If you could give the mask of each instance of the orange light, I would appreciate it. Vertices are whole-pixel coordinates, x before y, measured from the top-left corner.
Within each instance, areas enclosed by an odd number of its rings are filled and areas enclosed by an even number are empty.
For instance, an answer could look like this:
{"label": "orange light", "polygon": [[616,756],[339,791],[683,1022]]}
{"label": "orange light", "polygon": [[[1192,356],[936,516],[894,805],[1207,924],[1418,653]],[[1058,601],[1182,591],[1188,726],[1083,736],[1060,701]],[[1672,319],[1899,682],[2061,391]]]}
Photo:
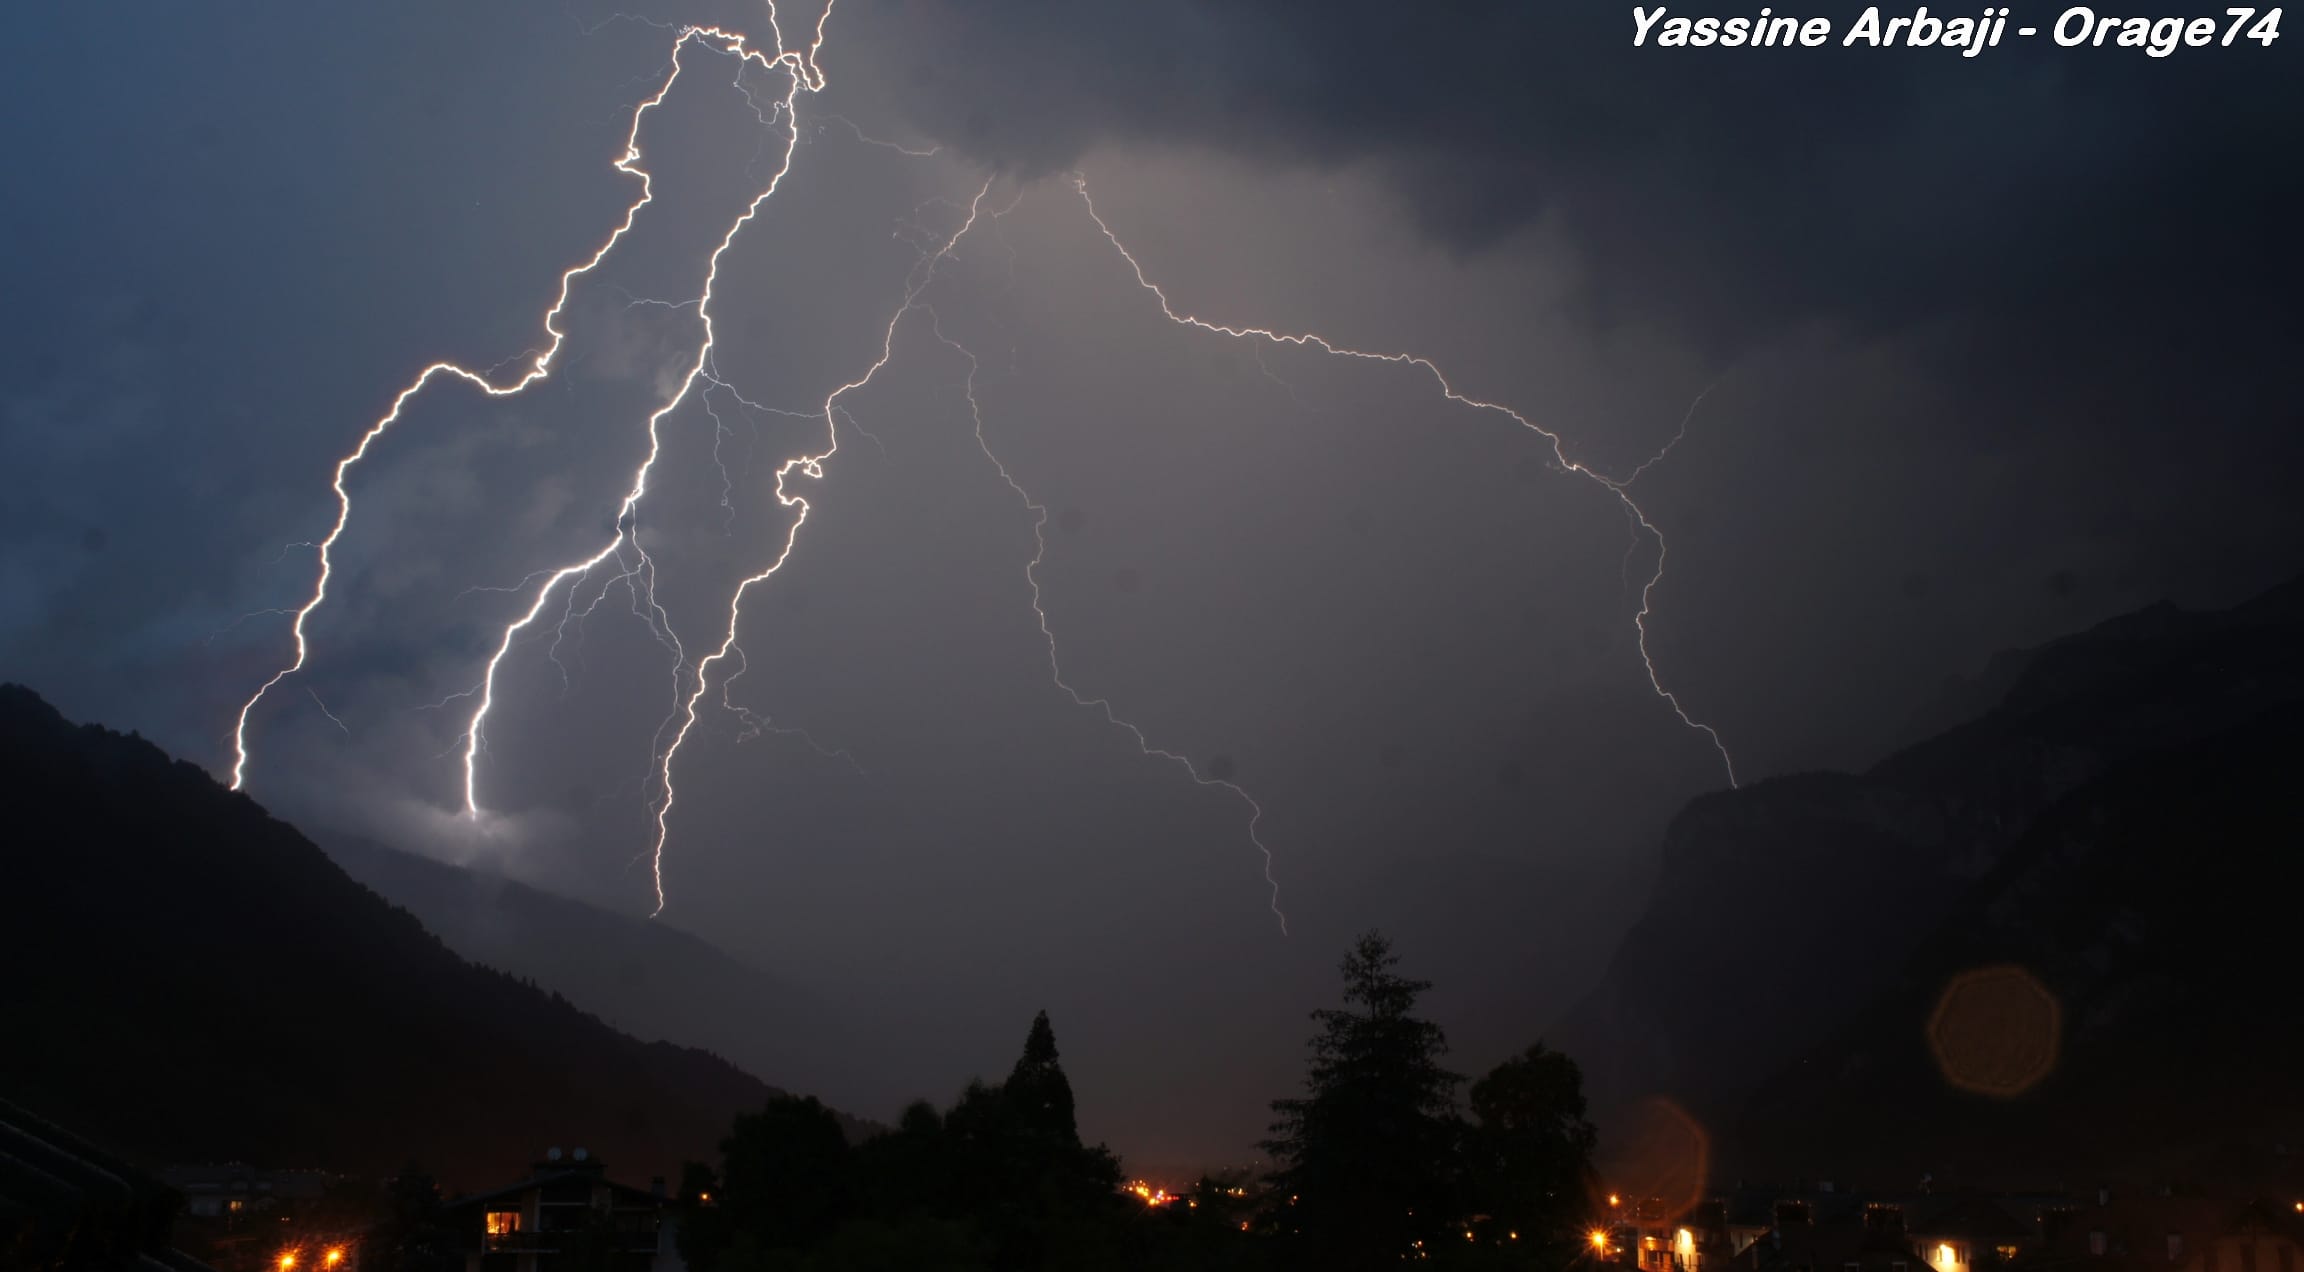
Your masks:
{"label": "orange light", "polygon": [[285,1251],[278,1256],[277,1265],[283,1272],[288,1272],[296,1266],[297,1262],[296,1254],[292,1251]]}
{"label": "orange light", "polygon": [[1605,1230],[1595,1229],[1588,1234],[1590,1244],[1595,1250],[1605,1252],[1608,1246],[1608,1235]]}
{"label": "orange light", "polygon": [[332,1268],[339,1266],[344,1261],[345,1253],[341,1247],[330,1248],[325,1254],[324,1259],[325,1265]]}
{"label": "orange light", "polygon": [[703,1192],[699,1194],[699,1201],[703,1203],[709,1203],[712,1195],[708,1192]]}
{"label": "orange light", "polygon": [[1612,1193],[1608,1196],[1608,1205],[1614,1207],[1621,1205],[1619,1195]]}

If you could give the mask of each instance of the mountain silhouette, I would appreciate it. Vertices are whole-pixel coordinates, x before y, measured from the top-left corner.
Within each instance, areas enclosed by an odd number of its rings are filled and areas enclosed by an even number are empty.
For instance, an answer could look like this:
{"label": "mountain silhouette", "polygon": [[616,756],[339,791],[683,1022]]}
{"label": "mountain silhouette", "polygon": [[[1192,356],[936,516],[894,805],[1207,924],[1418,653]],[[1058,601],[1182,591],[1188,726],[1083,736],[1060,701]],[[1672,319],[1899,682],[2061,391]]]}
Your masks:
{"label": "mountain silhouette", "polygon": [[0,889],[0,966],[7,969],[6,1045],[0,1047],[0,1090],[19,1103],[145,1162],[230,1160],[380,1174],[417,1160],[455,1186],[484,1186],[518,1173],[547,1145],[585,1146],[623,1177],[675,1176],[683,1159],[708,1157],[738,1111],[759,1109],[776,1091],[711,1053],[623,1035],[554,993],[458,957],[409,915],[351,878],[297,830],[138,737],[70,723],[27,688],[0,684],[0,802],[11,818],[7,887]]}
{"label": "mountain silhouette", "polygon": [[[1880,1172],[1917,1167],[1943,1178],[2002,1183],[2086,1167],[2101,1177],[2165,1178],[2242,1144],[2268,1149],[2304,1143],[2304,1096],[2294,1080],[2304,1040],[2298,981],[2304,908],[2304,808],[2295,799],[2295,775],[2304,763],[2304,719],[2271,711],[2243,725],[2118,763],[2046,808],[1908,960],[1841,1029],[1767,1079],[1743,1111],[1733,1137],[1756,1166],[1792,1170],[1828,1161]],[[1964,996],[1982,978],[2025,977],[2020,997]]]}
{"label": "mountain silhouette", "polygon": [[314,838],[351,876],[412,914],[460,956],[546,986],[621,1030],[646,1038],[672,1038],[709,1049],[751,1072],[775,1074],[779,1082],[853,1108],[896,1107],[891,1079],[877,1075],[873,1059],[879,1048],[836,1003],[769,974],[666,922],[613,912],[527,884],[486,868],[456,865],[356,836],[319,832]]}
{"label": "mountain silhouette", "polygon": [[[2187,1123],[2129,1141],[2171,1151],[2297,1117],[2296,1096],[2279,1099],[2207,1042],[2125,1049],[2113,1040],[2198,1027],[2209,1012],[2255,1022],[2286,996],[2261,970],[2280,966],[2274,934],[2298,928],[2294,812],[2281,806],[2300,757],[2294,714],[2304,703],[2304,580],[2227,611],[2193,612],[2158,605],[2035,649],[2001,656],[1984,679],[2006,686],[1984,714],[1901,749],[1862,774],[1820,773],[1782,777],[1694,799],[1671,823],[1654,892],[1597,986],[1555,1029],[1554,1040],[1584,1061],[1603,1112],[1661,1096],[1711,1132],[1714,1171],[1920,1171],[1965,1157],[1951,1146],[1964,1127],[1980,1156],[2005,1150],[2007,1136],[2046,1135],[2151,1099],[2171,1081],[2186,1092],[2163,1106]],[[1952,976],[1997,962],[2027,966],[2063,1008],[2064,1046],[2056,1075],[2010,1099],[1950,1088],[1927,1046],[1931,1012]],[[2102,1158],[2105,1138],[2062,1135],[2029,1154],[2036,1167]],[[2202,926],[2214,888],[2264,891],[2223,905],[2234,927]],[[2164,1002],[2170,976],[2188,985],[2188,1002]],[[2294,1036],[2285,1022],[2261,1031],[2267,1047]],[[2054,1116],[1995,1118],[2055,1102]]]}

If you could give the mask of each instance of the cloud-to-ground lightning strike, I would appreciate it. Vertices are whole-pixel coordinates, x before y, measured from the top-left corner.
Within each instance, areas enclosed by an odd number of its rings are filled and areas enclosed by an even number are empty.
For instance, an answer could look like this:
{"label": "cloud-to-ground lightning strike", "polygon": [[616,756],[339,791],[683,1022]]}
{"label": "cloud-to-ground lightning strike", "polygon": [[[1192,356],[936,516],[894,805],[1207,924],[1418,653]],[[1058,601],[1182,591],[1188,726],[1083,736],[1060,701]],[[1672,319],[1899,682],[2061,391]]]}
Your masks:
{"label": "cloud-to-ground lightning strike", "polygon": [[1141,727],[1117,713],[1108,698],[1084,696],[1067,680],[1061,666],[1056,638],[1045,610],[1038,573],[1046,558],[1048,509],[1031,495],[994,451],[986,435],[982,410],[976,394],[976,380],[982,364],[972,351],[945,333],[932,308],[929,313],[937,338],[966,358],[969,367],[962,384],[978,447],[1031,516],[1035,550],[1025,569],[1033,611],[1046,646],[1049,671],[1053,684],[1077,706],[1098,712],[1106,722],[1129,733],[1141,754],[1177,764],[1197,785],[1223,788],[1245,804],[1250,813],[1246,834],[1262,857],[1263,877],[1269,888],[1269,906],[1284,936],[1288,930],[1288,919],[1279,902],[1279,885],[1273,874],[1273,854],[1258,832],[1265,809],[1246,789],[1231,780],[1205,774],[1188,756],[1153,745]]}
{"label": "cloud-to-ground lightning strike", "polygon": [[1509,406],[1468,396],[1458,391],[1431,359],[1416,354],[1367,351],[1337,344],[1315,333],[1285,333],[1266,328],[1228,325],[1178,311],[1097,210],[1084,176],[1075,172],[1071,181],[1096,227],[1126,263],[1140,287],[1154,296],[1164,315],[1173,323],[1232,338],[1314,348],[1334,356],[1415,367],[1429,374],[1447,400],[1477,410],[1497,413],[1544,439],[1559,467],[1603,487],[1618,500],[1628,515],[1656,542],[1656,566],[1642,589],[1640,606],[1634,617],[1639,652],[1651,686],[1687,727],[1705,734],[1718,754],[1731,787],[1737,786],[1733,758],[1715,728],[1693,717],[1661,680],[1647,646],[1647,621],[1652,612],[1652,595],[1663,576],[1667,549],[1663,536],[1630,495],[1631,478],[1614,479],[1566,455],[1564,439]]}
{"label": "cloud-to-ground lightning strike", "polygon": [[[312,595],[294,614],[295,658],[258,688],[240,709],[234,732],[233,790],[247,779],[247,718],[274,686],[306,665],[310,652],[304,629],[310,616],[325,600],[332,571],[332,550],[348,525],[351,503],[345,476],[399,418],[410,400],[440,375],[463,379],[492,396],[514,395],[548,375],[566,338],[557,321],[568,304],[575,280],[601,263],[653,199],[652,178],[640,165],[639,131],[649,111],[664,102],[683,72],[682,52],[694,41],[740,59],[738,88],[765,127],[782,120],[785,145],[777,170],[728,228],[708,259],[702,293],[691,302],[663,302],[634,298],[633,303],[696,308],[704,333],[694,361],[674,393],[645,421],[650,444],[619,507],[611,541],[592,556],[525,577],[512,591],[542,580],[529,607],[505,627],[477,685],[433,705],[471,696],[478,702],[462,734],[465,812],[478,816],[477,770],[499,669],[521,634],[535,624],[562,583],[570,586],[559,628],[591,612],[619,581],[632,587],[635,607],[674,658],[676,732],[668,745],[661,744],[666,722],[651,749],[656,775],[656,839],[651,852],[656,914],[664,907],[661,859],[673,799],[672,766],[694,723],[713,665],[734,656],[739,669],[722,684],[723,700],[746,724],[748,737],[766,730],[799,737],[820,754],[855,761],[845,750],[823,747],[803,730],[778,727],[727,701],[727,686],[744,670],[743,652],[735,645],[745,591],[770,577],[789,559],[811,505],[786,487],[794,472],[817,479],[838,447],[838,399],[869,382],[892,357],[895,329],[961,236],[973,225],[981,190],[965,222],[907,283],[902,305],[887,326],[879,356],[862,376],[829,394],[822,413],[829,435],[825,451],[790,458],[777,470],[775,492],[780,505],[796,511],[781,550],[768,568],[740,582],[731,599],[727,634],[717,649],[694,668],[694,688],[682,704],[678,690],[687,666],[686,655],[653,593],[654,563],[637,540],[636,512],[661,449],[661,422],[691,395],[719,387],[744,406],[766,411],[727,383],[716,371],[711,303],[722,257],[790,172],[800,134],[796,103],[800,92],[820,92],[826,83],[817,62],[832,5],[825,5],[806,51],[786,49],[772,0],[768,12],[774,52],[752,49],[744,35],[715,27],[679,26],[665,79],[633,112],[617,170],[639,178],[642,189],[618,226],[584,262],[563,273],[559,294],[543,321],[551,340],[516,380],[499,385],[491,376],[445,361],[428,366],[394,398],[389,409],[336,465],[333,483],[339,512],[329,534],[316,544],[321,566]],[[766,107],[740,79],[744,63],[788,74],[786,94]],[[580,610],[575,585],[613,558],[619,569]],[[858,134],[863,141],[911,154],[916,152]]]}
{"label": "cloud-to-ground lightning strike", "polygon": [[[874,359],[856,378],[830,391],[817,412],[783,411],[756,403],[722,375],[716,360],[713,302],[723,257],[791,172],[801,136],[800,94],[822,92],[826,80],[817,62],[832,4],[825,4],[806,49],[788,48],[769,0],[770,49],[755,48],[743,34],[709,26],[664,26],[675,33],[662,82],[633,108],[617,172],[639,179],[639,194],[591,256],[562,273],[557,297],[542,318],[548,344],[479,372],[445,360],[422,368],[333,468],[336,519],[315,547],[319,569],[309,598],[290,613],[294,655],[242,704],[233,727],[231,787],[242,789],[251,759],[247,737],[250,716],[274,688],[309,664],[308,619],[327,599],[336,548],[349,522],[352,504],[346,478],[400,418],[414,397],[443,376],[462,380],[491,397],[515,396],[552,373],[567,340],[560,323],[578,279],[599,267],[653,200],[652,177],[641,165],[640,131],[649,113],[666,100],[683,72],[683,55],[693,46],[737,60],[735,85],[766,132],[754,164],[780,139],[781,160],[710,251],[699,295],[679,302],[627,296],[631,305],[695,310],[702,337],[677,388],[644,419],[648,445],[620,501],[609,541],[588,557],[530,572],[514,586],[467,589],[534,596],[504,627],[474,685],[431,706],[470,699],[474,704],[460,736],[464,810],[479,817],[478,772],[499,671],[521,636],[542,624],[556,594],[563,596],[548,658],[567,675],[557,653],[570,625],[591,614],[620,583],[631,593],[632,608],[671,657],[672,704],[649,742],[653,837],[647,848],[656,914],[665,908],[663,861],[676,799],[674,766],[699,722],[702,701],[720,668],[719,703],[744,724],[739,740],[767,731],[796,736],[821,755],[855,761],[846,751],[826,748],[801,730],[781,727],[732,701],[731,689],[750,667],[738,640],[745,598],[788,563],[813,508],[793,479],[820,480],[840,448],[844,397],[870,384],[893,358],[898,329],[914,311],[925,311],[937,339],[967,358],[964,386],[977,445],[1032,518],[1035,549],[1024,570],[1054,685],[1074,703],[1129,734],[1142,755],[1176,764],[1199,786],[1222,788],[1248,809],[1247,836],[1260,855],[1272,913],[1287,933],[1270,847],[1260,835],[1265,809],[1243,786],[1153,742],[1105,698],[1084,695],[1066,678],[1038,576],[1046,558],[1048,512],[1012,474],[987,437],[976,385],[981,365],[974,353],[948,335],[923,296],[959,243],[976,226],[993,182],[986,180],[949,236],[925,237]],[[774,495],[791,519],[769,563],[734,584],[722,640],[694,664],[655,595],[656,564],[640,541],[638,512],[662,449],[662,423],[693,396],[714,425],[713,461],[721,472],[721,505],[732,523],[734,490],[720,447],[730,430],[712,401],[715,390],[745,410],[824,421],[822,448],[786,457],[775,470]],[[1604,487],[1618,500],[1638,535],[1654,539],[1657,555],[1633,620],[1650,685],[1686,726],[1708,737],[1734,785],[1734,761],[1716,730],[1692,717],[1661,681],[1647,647],[1647,622],[1666,559],[1663,536],[1630,495],[1631,484],[1686,433],[1620,480],[1568,458],[1563,438],[1509,407],[1463,395],[1421,354],[1370,352],[1339,345],[1320,335],[1225,325],[1178,311],[1100,215],[1082,176],[1072,178],[1090,218],[1172,322],[1237,339],[1314,348],[1332,355],[1416,367],[1431,376],[1448,402],[1504,416],[1546,440],[1559,467]],[[744,75],[753,68],[787,77],[782,96],[758,97]],[[843,116],[828,116],[867,143],[919,158],[938,153],[872,138]],[[312,700],[340,729],[345,727],[307,685]],[[524,363],[516,376],[501,380],[499,370]],[[871,438],[850,416],[844,426]]]}
{"label": "cloud-to-ground lightning strike", "polygon": [[723,704],[727,704],[727,687],[748,665],[736,643],[746,592],[776,575],[789,560],[812,507],[805,496],[789,492],[786,485],[795,471],[811,479],[821,479],[825,464],[839,452],[838,399],[870,383],[893,357],[895,333],[905,317],[917,307],[920,295],[934,279],[937,269],[974,226],[991,183],[988,179],[969,205],[966,218],[934,253],[925,255],[906,280],[902,300],[884,328],[882,346],[877,358],[855,379],[832,390],[824,401],[822,415],[826,422],[826,445],[821,453],[799,455],[784,461],[775,474],[774,494],[781,506],[795,510],[783,544],[769,565],[739,582],[729,602],[727,630],[719,647],[699,662],[679,727],[663,753],[651,859],[657,914],[663,909],[662,856],[669,832],[669,817],[676,798],[671,776],[674,759],[697,723],[699,702],[708,686],[711,667],[734,656],[739,666],[723,685]]}
{"label": "cloud-to-ground lightning strike", "polygon": [[[249,717],[273,687],[308,664],[310,652],[305,625],[325,600],[333,568],[333,549],[350,522],[351,500],[345,478],[401,416],[410,400],[440,376],[459,378],[495,398],[515,395],[548,376],[567,336],[558,324],[577,279],[597,267],[632,228],[640,212],[653,201],[652,177],[640,165],[639,133],[646,115],[666,99],[681,72],[680,53],[692,39],[717,40],[724,50],[767,67],[783,66],[792,74],[792,96],[804,86],[822,86],[813,58],[823,39],[820,18],[815,44],[804,54],[778,49],[774,57],[746,48],[745,37],[713,28],[682,28],[674,42],[670,70],[656,93],[640,102],[632,114],[623,152],[613,165],[617,171],[639,179],[640,191],[620,222],[587,259],[562,273],[558,295],[542,321],[550,341],[529,357],[527,369],[507,384],[493,381],[491,372],[476,372],[446,360],[428,365],[394,397],[387,412],[365,430],[355,447],[336,463],[331,484],[339,508],[329,533],[316,543],[319,567],[313,591],[291,620],[294,658],[262,684],[241,707],[234,726],[231,790],[245,785],[249,754],[246,735]],[[531,621],[556,583],[597,565],[621,545],[629,512],[644,487],[647,470],[655,455],[653,446],[620,513],[618,540],[591,560],[553,575],[539,594],[536,607],[507,633],[507,646],[514,631]],[[470,804],[470,754],[477,749],[479,719],[486,714],[489,685],[483,685],[482,707],[474,719],[467,763],[467,800]],[[650,420],[651,435],[663,411]],[[501,649],[489,668],[491,680]],[[695,375],[680,389],[683,396]],[[759,205],[755,199],[745,218]]]}
{"label": "cloud-to-ground lightning strike", "polygon": [[[819,20],[815,42],[805,54],[784,49],[772,2],[768,10],[777,48],[773,55],[749,47],[745,36],[713,27],[683,27],[674,44],[671,70],[657,94],[635,111],[632,153],[637,156],[637,131],[642,113],[663,100],[682,71],[680,55],[691,40],[704,39],[739,59],[739,74],[746,63],[787,71],[789,85],[774,114],[786,122],[786,145],[777,170],[729,226],[708,259],[705,281],[695,304],[704,333],[695,358],[673,395],[647,418],[648,449],[619,508],[611,541],[592,556],[557,569],[544,583],[530,608],[507,627],[486,665],[477,706],[466,731],[464,766],[466,812],[478,817],[477,761],[484,744],[484,725],[494,701],[495,675],[521,632],[533,624],[560,583],[585,577],[613,556],[623,565],[623,547],[629,542],[639,565],[626,567],[625,580],[645,573],[647,583],[634,588],[647,591],[650,627],[672,653],[675,698],[686,661],[685,652],[653,598],[654,565],[638,542],[636,514],[662,446],[661,423],[706,379],[713,362],[715,334],[710,306],[723,257],[744,228],[778,189],[791,167],[798,136],[796,101],[801,91],[820,91],[824,80],[814,61],[830,6]],[[661,912],[663,897],[658,877],[656,914]],[[757,102],[744,92],[757,113]],[[660,802],[669,802],[668,788]]]}

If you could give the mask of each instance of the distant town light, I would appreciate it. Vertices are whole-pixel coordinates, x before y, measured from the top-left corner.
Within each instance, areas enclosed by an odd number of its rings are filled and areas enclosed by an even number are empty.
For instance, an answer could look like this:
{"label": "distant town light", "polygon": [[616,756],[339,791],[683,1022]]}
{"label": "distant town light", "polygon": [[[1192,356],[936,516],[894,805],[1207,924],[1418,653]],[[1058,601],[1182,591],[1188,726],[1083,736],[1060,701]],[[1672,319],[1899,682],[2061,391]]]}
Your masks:
{"label": "distant town light", "polygon": [[1621,1205],[1619,1194],[1611,1193],[1608,1197],[1608,1205],[1614,1207]]}
{"label": "distant town light", "polygon": [[294,1251],[284,1251],[278,1256],[277,1265],[281,1272],[288,1272],[296,1266],[298,1260]]}
{"label": "distant town light", "polygon": [[334,1247],[327,1250],[324,1257],[324,1262],[327,1267],[333,1268],[341,1265],[345,1257],[345,1250],[341,1247]]}

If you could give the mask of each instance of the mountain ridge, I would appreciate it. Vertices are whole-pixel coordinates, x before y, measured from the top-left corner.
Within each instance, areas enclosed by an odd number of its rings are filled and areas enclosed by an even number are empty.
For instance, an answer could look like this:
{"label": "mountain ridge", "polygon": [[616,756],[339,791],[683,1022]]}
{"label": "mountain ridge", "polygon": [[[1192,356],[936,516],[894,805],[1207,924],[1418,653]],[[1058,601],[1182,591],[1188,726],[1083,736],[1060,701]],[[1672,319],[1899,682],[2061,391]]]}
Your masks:
{"label": "mountain ridge", "polygon": [[2304,641],[2304,579],[2225,610],[2189,611],[2157,605],[1994,661],[2009,681],[1998,703],[1976,718],[1904,746],[1861,773],[1810,773],[1776,777],[1690,800],[1668,827],[1653,892],[1595,988],[1555,1026],[1555,1041],[1584,1060],[1598,1109],[1625,1111],[1652,1095],[1671,1099],[1703,1125],[1764,1136],[1767,1120],[1738,1119],[1748,1100],[1864,1011],[2058,802],[2138,758],[2207,743],[2285,704],[2304,704],[2304,680],[2291,655]]}
{"label": "mountain ridge", "polygon": [[848,1015],[833,1004],[730,953],[702,937],[661,921],[621,915],[480,867],[461,866],[350,834],[322,833],[316,837],[323,850],[357,880],[411,913],[462,957],[548,986],[619,1029],[637,1036],[678,1039],[848,1107],[877,1107],[854,1077],[869,1046],[856,1036]]}
{"label": "mountain ridge", "polygon": [[415,1159],[454,1183],[478,1187],[518,1173],[546,1144],[584,1142],[622,1174],[675,1176],[683,1159],[708,1157],[736,1112],[758,1108],[777,1091],[710,1052],[624,1036],[555,993],[460,958],[410,914],[359,883],[291,826],[138,736],[70,722],[28,688],[0,686],[0,803],[16,815],[11,888],[0,894],[0,966],[12,967],[11,1018],[28,1026],[0,1051],[0,1082],[17,1100],[143,1161],[244,1159],[379,1174]]}

